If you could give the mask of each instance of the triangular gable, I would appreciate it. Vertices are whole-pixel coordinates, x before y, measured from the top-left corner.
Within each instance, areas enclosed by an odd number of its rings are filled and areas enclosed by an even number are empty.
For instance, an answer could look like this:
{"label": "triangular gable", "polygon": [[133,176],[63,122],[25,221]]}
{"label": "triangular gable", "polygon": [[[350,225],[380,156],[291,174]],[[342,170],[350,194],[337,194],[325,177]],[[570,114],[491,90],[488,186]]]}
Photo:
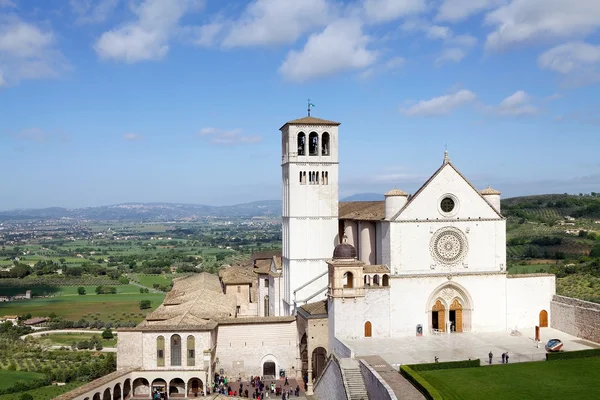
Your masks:
{"label": "triangular gable", "polygon": [[[504,218],[454,166],[451,162],[447,161],[430,177],[408,201],[404,206],[391,220],[420,220],[453,219]],[[450,194],[458,198],[458,210],[450,217],[439,213],[439,202],[446,194]]]}

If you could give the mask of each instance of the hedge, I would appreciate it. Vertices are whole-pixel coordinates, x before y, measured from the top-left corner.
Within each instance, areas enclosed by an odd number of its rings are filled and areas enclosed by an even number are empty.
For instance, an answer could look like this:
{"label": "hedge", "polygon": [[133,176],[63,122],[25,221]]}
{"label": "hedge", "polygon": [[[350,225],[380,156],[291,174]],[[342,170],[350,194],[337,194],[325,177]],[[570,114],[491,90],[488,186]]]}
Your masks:
{"label": "hedge", "polygon": [[5,389],[0,389],[0,395],[15,393],[30,390],[49,385],[51,381],[48,376],[44,378],[26,381],[19,381],[15,382],[12,386],[4,388]]}
{"label": "hedge", "polygon": [[409,366],[407,365],[402,365],[400,368],[400,374],[413,384],[428,400],[443,400],[443,399],[439,392],[426,380]]}
{"label": "hedge", "polygon": [[582,358],[596,357],[600,357],[600,349],[588,349],[586,350],[573,351],[565,352],[550,352],[546,353],[546,361],[561,360]]}
{"label": "hedge", "polygon": [[454,361],[433,363],[417,364],[409,365],[413,371],[424,371],[437,370],[450,369],[463,368],[480,367],[480,362],[479,358],[474,360],[470,360]]}

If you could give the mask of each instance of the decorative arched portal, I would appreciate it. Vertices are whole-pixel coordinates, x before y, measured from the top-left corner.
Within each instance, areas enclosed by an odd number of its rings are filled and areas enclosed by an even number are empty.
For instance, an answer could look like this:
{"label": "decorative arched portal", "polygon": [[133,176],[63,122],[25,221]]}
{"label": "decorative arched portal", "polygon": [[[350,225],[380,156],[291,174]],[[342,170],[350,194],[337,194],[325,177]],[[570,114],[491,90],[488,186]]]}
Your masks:
{"label": "decorative arched portal", "polygon": [[546,310],[542,310],[539,315],[539,327],[548,327],[548,314]]}
{"label": "decorative arched portal", "polygon": [[188,382],[187,386],[188,388],[188,397],[197,397],[197,396],[202,394],[204,389],[203,386],[203,382],[201,379],[197,378],[191,378]]}
{"label": "decorative arched portal", "polygon": [[307,337],[306,332],[302,337],[300,341],[299,348],[301,359],[301,367],[302,375],[303,377],[307,375],[308,373],[308,356]]}
{"label": "decorative arched portal", "polygon": [[127,400],[131,393],[131,379],[126,379],[123,385],[123,398]]}
{"label": "decorative arched portal", "polygon": [[367,337],[372,337],[372,325],[370,321],[366,321],[364,325],[364,336]]}
{"label": "decorative arched portal", "polygon": [[144,395],[148,396],[150,393],[150,387],[149,382],[147,379],[143,378],[138,378],[133,381],[132,386],[133,396],[144,396]]}
{"label": "decorative arched portal", "polygon": [[180,378],[175,378],[170,381],[169,386],[169,395],[178,394],[182,396],[186,395],[185,394],[185,382]]}
{"label": "decorative arched portal", "polygon": [[327,353],[326,349],[322,347],[318,347],[313,350],[312,355],[312,373],[313,379],[317,379],[322,373],[325,366],[326,361]]}
{"label": "decorative arched portal", "polygon": [[110,388],[106,388],[104,391],[103,395],[102,400],[112,400],[112,397]]}
{"label": "decorative arched portal", "polygon": [[462,317],[462,306],[459,301],[459,300],[455,298],[450,306],[449,320],[451,323],[451,331],[458,332],[463,332]]}
{"label": "decorative arched portal", "polygon": [[435,304],[433,305],[431,315],[431,321],[432,329],[441,331],[445,333],[445,308],[441,301],[437,300]]}
{"label": "decorative arched portal", "polygon": [[123,398],[122,393],[121,387],[120,383],[118,383],[114,386],[113,391],[113,399],[111,400],[120,400]]}

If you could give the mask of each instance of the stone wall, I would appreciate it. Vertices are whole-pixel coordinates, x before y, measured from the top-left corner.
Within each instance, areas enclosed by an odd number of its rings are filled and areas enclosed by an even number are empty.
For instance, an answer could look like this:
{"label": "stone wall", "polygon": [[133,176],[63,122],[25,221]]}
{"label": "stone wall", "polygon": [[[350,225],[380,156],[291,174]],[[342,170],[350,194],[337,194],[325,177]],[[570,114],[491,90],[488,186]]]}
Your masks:
{"label": "stone wall", "polygon": [[377,372],[363,360],[359,360],[359,364],[362,376],[363,376],[365,387],[371,399],[384,400],[397,400],[397,398],[393,391]]}
{"label": "stone wall", "polygon": [[600,342],[600,304],[593,303],[571,298],[555,295],[551,303],[551,327],[553,328],[578,337],[596,342]]}
{"label": "stone wall", "polygon": [[315,384],[314,391],[316,398],[324,400],[347,400],[347,399],[342,376],[341,369],[335,357],[330,357],[328,363],[327,363],[323,372]]}

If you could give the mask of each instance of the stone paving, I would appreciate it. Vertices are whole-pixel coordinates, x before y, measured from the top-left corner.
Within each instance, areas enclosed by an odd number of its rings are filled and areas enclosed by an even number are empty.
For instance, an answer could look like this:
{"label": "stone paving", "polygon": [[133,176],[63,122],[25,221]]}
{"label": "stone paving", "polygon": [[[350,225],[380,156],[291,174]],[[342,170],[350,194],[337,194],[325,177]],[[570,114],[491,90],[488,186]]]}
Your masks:
{"label": "stone paving", "polygon": [[439,357],[439,362],[473,359],[482,359],[482,365],[488,363],[488,355],[490,351],[494,354],[493,363],[501,363],[501,353],[509,352],[509,362],[544,361],[546,352],[544,346],[547,341],[554,338],[560,339],[564,343],[563,351],[570,351],[594,348],[600,348],[599,344],[584,340],[551,328],[541,328],[541,341],[537,347],[534,338],[534,328],[521,330],[514,335],[510,332],[488,333],[444,333],[419,337],[391,338],[367,338],[355,340],[347,340],[343,342],[354,352],[356,358],[374,355],[379,355],[393,367],[397,369],[399,365],[434,362],[435,356]]}
{"label": "stone paving", "polygon": [[392,367],[383,359],[379,356],[364,356],[366,357],[359,357],[369,364],[369,366],[375,370],[392,390],[398,399],[407,400],[422,400],[426,397],[420,392],[407,380],[399,373],[397,368]]}
{"label": "stone paving", "polygon": [[[285,381],[282,379],[267,379],[263,381],[265,384],[265,399],[279,399],[283,396],[281,394],[277,395],[269,392],[267,398],[267,389],[272,382],[275,386],[287,391],[291,390],[294,392],[298,384],[300,387],[300,396],[296,397],[293,393],[290,399],[295,399],[302,400],[313,399],[313,396],[307,396],[304,391],[303,384],[300,380],[292,379],[288,379],[289,386],[284,386]],[[255,393],[255,388],[251,386],[250,382],[246,381],[233,381],[227,384],[233,389],[231,390],[239,392],[241,383],[243,392],[247,389],[249,393],[249,398],[252,399],[252,393]],[[236,399],[241,398],[238,396],[231,396],[215,394],[212,394],[203,398],[209,399]]]}

